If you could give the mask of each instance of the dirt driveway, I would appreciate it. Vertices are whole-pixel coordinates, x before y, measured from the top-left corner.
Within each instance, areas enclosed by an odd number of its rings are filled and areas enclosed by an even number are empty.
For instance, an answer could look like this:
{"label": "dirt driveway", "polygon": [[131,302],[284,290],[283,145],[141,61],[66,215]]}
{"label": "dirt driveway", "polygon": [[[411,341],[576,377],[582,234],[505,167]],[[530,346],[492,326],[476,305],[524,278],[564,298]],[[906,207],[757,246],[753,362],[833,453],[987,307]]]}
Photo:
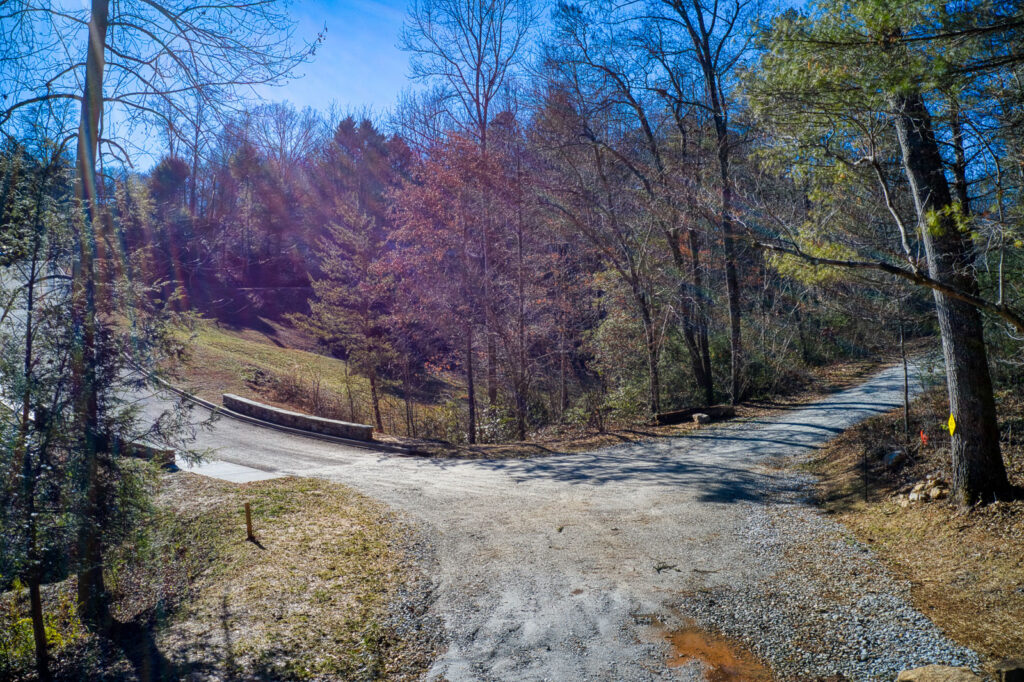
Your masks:
{"label": "dirt driveway", "polygon": [[444,622],[449,646],[429,673],[434,680],[605,680],[702,679],[701,663],[673,665],[672,652],[652,622],[674,628],[689,623],[728,634],[764,659],[782,679],[893,679],[899,670],[929,663],[977,664],[975,655],[950,643],[928,619],[908,606],[908,586],[886,574],[871,552],[803,502],[808,480],[777,465],[780,458],[808,453],[850,425],[902,403],[902,371],[891,367],[858,386],[817,403],[764,419],[703,429],[686,437],[615,446],[590,453],[517,460],[459,461],[381,455],[259,429],[224,419],[200,438],[202,446],[218,448],[218,459],[276,475],[317,476],[350,485],[399,509],[434,536],[438,566],[433,612]]}

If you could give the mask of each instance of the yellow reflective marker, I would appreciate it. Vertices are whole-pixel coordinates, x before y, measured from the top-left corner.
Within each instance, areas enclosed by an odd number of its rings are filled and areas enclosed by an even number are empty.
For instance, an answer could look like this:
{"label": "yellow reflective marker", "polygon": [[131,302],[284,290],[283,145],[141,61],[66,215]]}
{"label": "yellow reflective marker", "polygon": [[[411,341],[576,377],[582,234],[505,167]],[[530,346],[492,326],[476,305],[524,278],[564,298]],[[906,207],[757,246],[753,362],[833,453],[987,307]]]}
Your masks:
{"label": "yellow reflective marker", "polygon": [[956,428],[956,422],[952,413],[951,412],[948,422],[948,427],[950,435],[954,435]]}

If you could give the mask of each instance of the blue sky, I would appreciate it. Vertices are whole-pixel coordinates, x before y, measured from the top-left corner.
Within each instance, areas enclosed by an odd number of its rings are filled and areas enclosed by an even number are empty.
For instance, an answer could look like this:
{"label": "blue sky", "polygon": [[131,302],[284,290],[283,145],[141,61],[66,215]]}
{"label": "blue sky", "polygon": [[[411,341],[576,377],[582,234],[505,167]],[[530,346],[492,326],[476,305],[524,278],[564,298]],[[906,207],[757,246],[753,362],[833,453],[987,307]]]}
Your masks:
{"label": "blue sky", "polygon": [[318,49],[313,61],[299,68],[300,77],[283,87],[265,89],[260,93],[268,99],[278,101],[286,100],[300,107],[309,106],[325,110],[333,100],[344,110],[371,107],[377,114],[393,106],[400,91],[408,85],[409,55],[396,47],[406,14],[407,0],[315,0],[311,2],[294,2],[290,9],[296,24],[296,39],[309,43],[326,24],[326,40]]}

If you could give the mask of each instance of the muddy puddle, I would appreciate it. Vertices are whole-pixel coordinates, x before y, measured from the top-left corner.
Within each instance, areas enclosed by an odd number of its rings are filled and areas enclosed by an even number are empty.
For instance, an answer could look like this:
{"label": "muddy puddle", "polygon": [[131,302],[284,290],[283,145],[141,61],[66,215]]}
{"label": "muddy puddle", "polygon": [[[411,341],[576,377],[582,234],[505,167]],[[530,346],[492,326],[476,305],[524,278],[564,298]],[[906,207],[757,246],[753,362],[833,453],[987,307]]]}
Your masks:
{"label": "muddy puddle", "polygon": [[741,644],[724,636],[702,630],[692,625],[676,629],[670,629],[653,617],[650,622],[654,636],[668,643],[670,648],[667,663],[669,667],[680,667],[696,661],[703,665],[706,682],[771,682],[773,678],[768,668],[751,652]]}

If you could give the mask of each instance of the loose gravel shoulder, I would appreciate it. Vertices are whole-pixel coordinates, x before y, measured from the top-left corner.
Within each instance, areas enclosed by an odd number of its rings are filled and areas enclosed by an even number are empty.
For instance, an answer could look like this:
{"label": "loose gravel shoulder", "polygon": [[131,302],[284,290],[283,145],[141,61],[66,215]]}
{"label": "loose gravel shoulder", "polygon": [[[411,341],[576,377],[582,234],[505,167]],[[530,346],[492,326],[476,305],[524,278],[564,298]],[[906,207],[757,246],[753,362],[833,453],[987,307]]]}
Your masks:
{"label": "loose gravel shoulder", "polygon": [[200,446],[217,448],[220,459],[269,472],[326,478],[351,485],[417,520],[435,536],[437,564],[430,615],[442,621],[448,645],[429,670],[429,680],[609,680],[702,679],[701,665],[670,666],[670,647],[650,624],[682,625],[688,621],[732,635],[767,661],[780,679],[892,679],[897,670],[926,663],[977,665],[973,654],[952,644],[925,617],[908,606],[906,586],[887,575],[869,552],[802,500],[809,481],[773,464],[775,458],[805,455],[856,422],[891,409],[902,401],[902,372],[895,368],[883,371],[857,387],[800,408],[741,423],[701,429],[686,437],[625,444],[587,453],[518,460],[461,461],[412,458],[362,452],[276,433],[253,434],[224,424],[205,434]]}
{"label": "loose gravel shoulder", "polygon": [[745,526],[736,530],[735,542],[749,546],[762,560],[765,574],[760,580],[682,595],[677,604],[677,613],[684,613],[701,627],[723,633],[745,643],[785,679],[844,678],[854,680],[893,680],[901,670],[937,663],[980,668],[978,655],[948,640],[934,624],[910,605],[910,584],[894,578],[867,547],[853,539],[848,531],[810,508],[802,491],[810,488],[814,480],[793,474],[789,485],[766,490],[763,502],[750,503]]}

